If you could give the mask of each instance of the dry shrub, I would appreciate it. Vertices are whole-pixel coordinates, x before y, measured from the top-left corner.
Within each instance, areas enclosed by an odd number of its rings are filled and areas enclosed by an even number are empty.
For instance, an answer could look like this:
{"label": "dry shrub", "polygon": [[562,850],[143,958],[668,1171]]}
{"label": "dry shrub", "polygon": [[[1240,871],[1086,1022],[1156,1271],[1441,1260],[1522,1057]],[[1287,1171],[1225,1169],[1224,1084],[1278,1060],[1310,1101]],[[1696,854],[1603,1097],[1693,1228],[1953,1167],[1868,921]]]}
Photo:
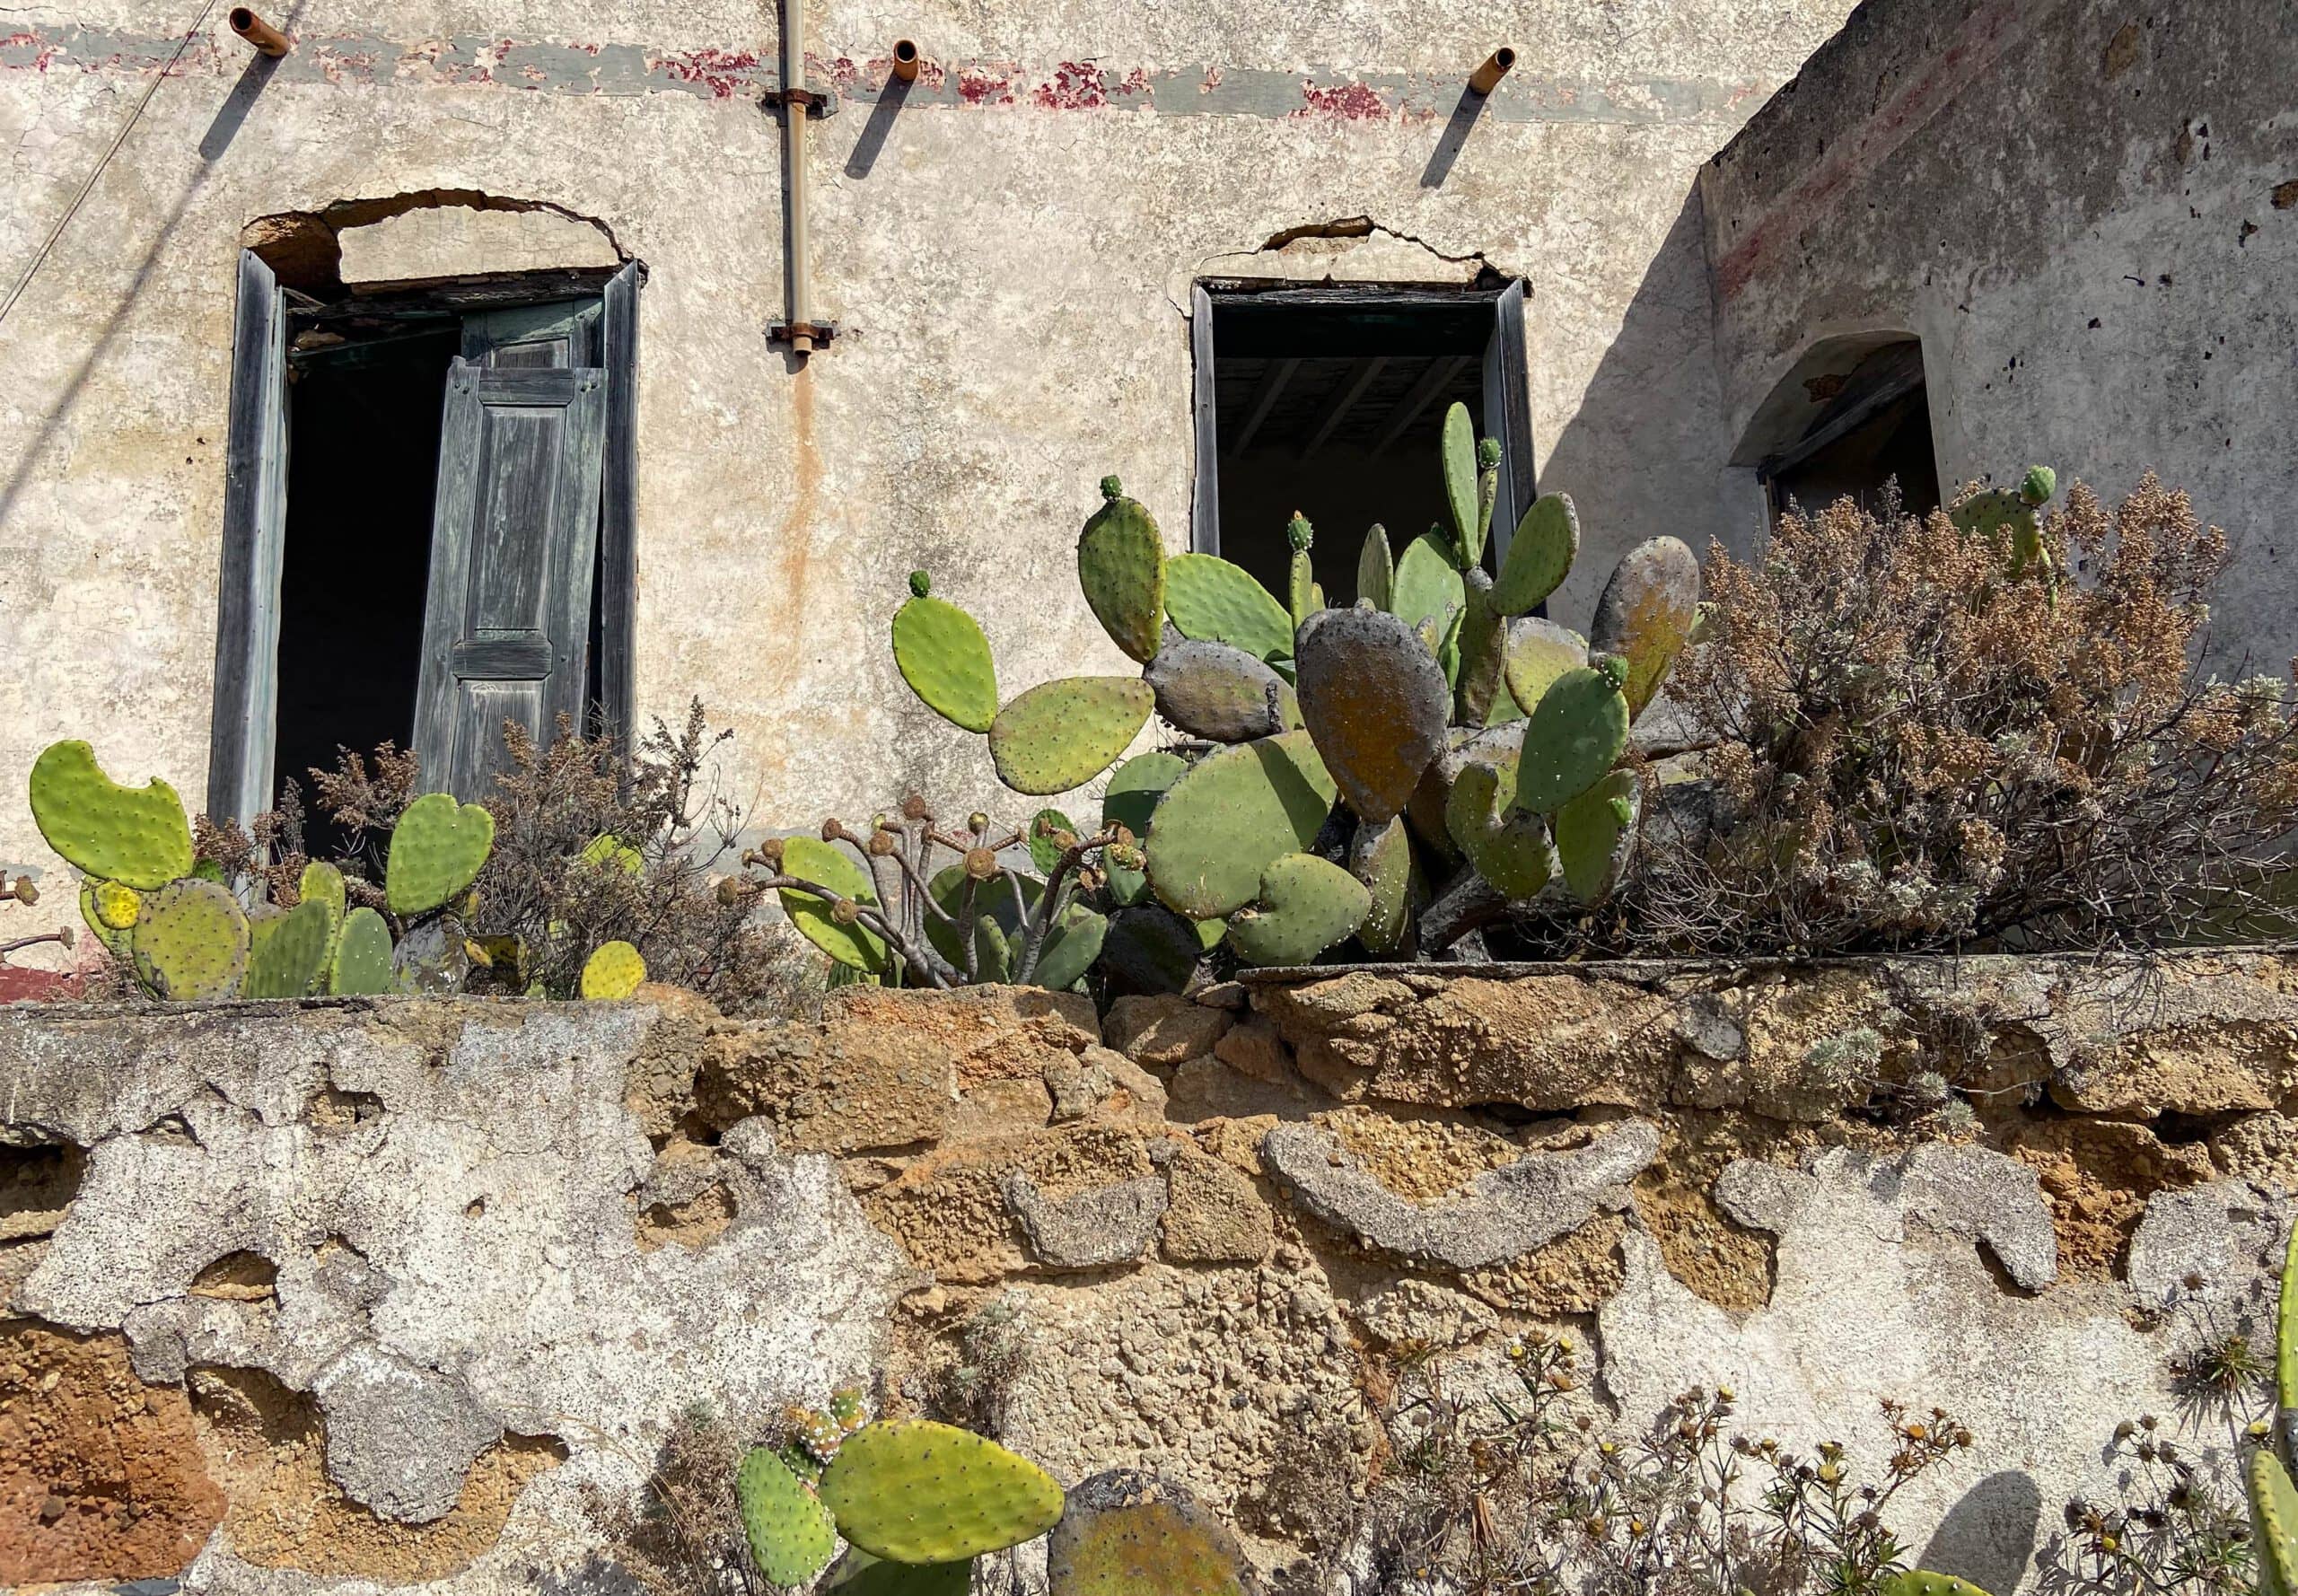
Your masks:
{"label": "dry shrub", "polygon": [[735,1478],[747,1445],[732,1425],[706,1407],[697,1406],[672,1426],[658,1451],[641,1495],[635,1501],[592,1486],[584,1503],[602,1535],[611,1560],[645,1596],[764,1596],[776,1589],[759,1571],[750,1555],[735,1494]]}
{"label": "dry shrub", "polygon": [[1958,946],[2094,948],[2284,933],[2281,857],[2298,794],[2288,681],[2265,676],[2229,684],[2200,671],[2212,594],[2228,565],[2224,536],[2150,475],[2111,513],[2079,485],[2041,529],[2057,578],[2035,569],[2013,576],[1994,541],[1959,531],[1943,511],[1923,519],[1843,501],[1815,513],[1789,513],[1754,564],[1711,551],[1709,642],[1680,662],[1671,689],[1707,741],[1713,804],[1699,825],[1650,827],[1606,930],[1618,951],[1808,952]]}

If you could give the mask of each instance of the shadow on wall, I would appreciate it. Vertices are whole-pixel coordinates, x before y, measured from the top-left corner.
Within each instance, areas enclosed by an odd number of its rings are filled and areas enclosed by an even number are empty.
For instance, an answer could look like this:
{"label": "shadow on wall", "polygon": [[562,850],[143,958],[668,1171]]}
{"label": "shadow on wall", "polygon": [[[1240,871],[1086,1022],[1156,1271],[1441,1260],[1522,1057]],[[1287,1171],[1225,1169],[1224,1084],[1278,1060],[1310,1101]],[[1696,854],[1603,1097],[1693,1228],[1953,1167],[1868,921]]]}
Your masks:
{"label": "shadow on wall", "polygon": [[1987,1592],[2010,1592],[2022,1583],[2035,1552],[2041,1516],[2041,1494],[2036,1479],[2022,1470],[2004,1470],[1984,1477],[1958,1500],[1934,1533],[1914,1565],[1960,1578]]}
{"label": "shadow on wall", "polygon": [[1680,538],[1704,557],[1711,537],[1743,556],[1763,531],[1764,518],[1751,472],[1732,472],[1713,343],[1714,315],[1706,259],[1702,206],[1696,188],[1689,190],[1629,302],[1571,420],[1557,435],[1539,472],[1540,493],[1569,492],[1580,511],[1583,544],[1573,576],[1552,611],[1564,623],[1584,632],[1598,592],[1622,553],[1639,541],[1664,534]]}

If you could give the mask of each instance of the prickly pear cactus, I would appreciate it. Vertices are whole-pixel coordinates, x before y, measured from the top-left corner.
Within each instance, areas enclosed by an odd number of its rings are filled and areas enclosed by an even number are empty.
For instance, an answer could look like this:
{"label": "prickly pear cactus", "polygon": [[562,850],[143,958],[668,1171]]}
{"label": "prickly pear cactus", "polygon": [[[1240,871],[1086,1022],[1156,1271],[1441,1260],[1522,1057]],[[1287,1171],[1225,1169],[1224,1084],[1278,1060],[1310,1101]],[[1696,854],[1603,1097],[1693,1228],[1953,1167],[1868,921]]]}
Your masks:
{"label": "prickly pear cactus", "polygon": [[1291,656],[1294,627],[1287,609],[1244,569],[1212,555],[1190,553],[1170,557],[1164,564],[1167,615],[1179,633],[1189,639],[1227,643],[1267,662]]}
{"label": "prickly pear cactus", "polygon": [[583,999],[593,1001],[618,1001],[629,997],[646,978],[645,964],[636,947],[626,941],[617,940],[601,944],[587,958],[580,977],[579,990]]}
{"label": "prickly pear cactus", "polygon": [[189,821],[173,787],[155,777],[141,789],[117,785],[99,767],[90,744],[76,740],[56,742],[38,756],[30,776],[30,802],[35,822],[51,849],[89,875],[144,890],[158,889],[191,873],[194,861]]}
{"label": "prickly pear cactus", "polygon": [[1041,874],[1048,877],[1077,835],[1077,827],[1058,809],[1046,808],[1039,811],[1032,819],[1025,833],[1026,845],[1033,864]]}
{"label": "prickly pear cactus", "polygon": [[911,597],[896,611],[891,628],[893,653],[902,676],[923,703],[947,720],[969,732],[987,732],[997,711],[998,700],[993,657],[979,627],[964,609],[930,594],[930,578],[923,570],[910,574]]}
{"label": "prickly pear cactus", "polygon": [[418,797],[404,810],[392,833],[387,863],[385,892],[387,906],[394,915],[413,916],[436,909],[466,890],[478,877],[491,851],[495,821],[482,804],[458,802],[452,795],[436,792]]}
{"label": "prickly pear cactus", "polygon": [[806,1583],[828,1564],[836,1548],[837,1535],[829,1509],[768,1447],[753,1448],[742,1460],[736,1478],[737,1502],[751,1555],[762,1573],[776,1585],[794,1586]]}
{"label": "prickly pear cactus", "polygon": [[331,864],[315,861],[306,864],[300,876],[298,893],[300,901],[319,901],[328,908],[332,926],[339,927],[347,909],[347,892],[341,871]]}
{"label": "prickly pear cactus", "polygon": [[1609,893],[1626,863],[1641,809],[1641,785],[1633,771],[1614,769],[1557,811],[1554,826],[1556,849],[1566,886],[1583,903],[1596,904]]}
{"label": "prickly pear cactus", "polygon": [[1163,794],[1145,847],[1147,872],[1156,894],[1166,905],[1192,920],[1224,919],[1258,897],[1263,871],[1276,858],[1308,847],[1322,826],[1338,790],[1308,732],[1293,732],[1218,750],[1197,763]]}
{"label": "prickly pear cactus", "polygon": [[337,937],[328,975],[328,992],[338,995],[376,995],[391,990],[393,946],[390,929],[379,913],[363,906],[347,911]]}
{"label": "prickly pear cactus", "polygon": [[1471,420],[1465,405],[1456,402],[1448,408],[1442,425],[1441,453],[1444,494],[1456,533],[1460,566],[1471,566],[1481,560],[1486,524],[1478,513],[1478,452]]}
{"label": "prickly pear cactus", "polygon": [[248,919],[230,890],[215,883],[187,878],[170,882],[145,899],[130,937],[133,960],[139,978],[155,995],[173,1001],[210,1001],[236,995],[246,971],[250,941]]}
{"label": "prickly pear cactus", "polygon": [[634,878],[643,874],[645,867],[644,856],[640,850],[610,834],[603,833],[591,839],[577,855],[578,861],[590,868],[603,872],[617,872]]}
{"label": "prickly pear cactus", "polygon": [[1890,1575],[1882,1582],[1882,1596],[1987,1596],[1987,1592],[1970,1583],[1955,1577],[1917,1569],[1906,1571]]}
{"label": "prickly pear cactus", "polygon": [[1480,568],[1470,568],[1464,576],[1466,601],[1460,632],[1456,710],[1462,723],[1479,727],[1492,723],[1496,706],[1504,699],[1513,709],[1504,681],[1508,619],[1498,613],[1491,601],[1492,579]]}
{"label": "prickly pear cactus", "polygon": [[1451,539],[1434,529],[1409,543],[1397,561],[1390,611],[1416,629],[1433,617],[1436,618],[1439,640],[1450,629],[1465,603],[1464,582]]}
{"label": "prickly pear cactus", "polygon": [[1377,823],[1399,814],[1428,764],[1444,747],[1452,697],[1442,670],[1409,627],[1396,616],[1370,609],[1322,611],[1301,634],[1297,663],[1298,694],[1302,722],[1341,794],[1362,820]]}
{"label": "prickly pear cactus", "polygon": [[1486,881],[1510,899],[1530,899],[1546,887],[1556,870],[1548,827],[1537,814],[1511,813],[1506,773],[1500,766],[1479,759],[1470,759],[1455,776],[1446,808],[1446,825],[1454,842]]}
{"label": "prickly pear cactus", "polygon": [[[779,891],[780,905],[795,927],[838,963],[878,975],[887,969],[888,949],[882,938],[864,925],[839,919],[832,903],[812,893],[786,888]],[[877,900],[871,881],[860,864],[840,847],[819,838],[794,837],[782,841],[782,870],[786,875],[815,883],[855,903],[876,906]]]}
{"label": "prickly pear cactus", "polygon": [[1551,686],[1567,672],[1589,665],[1588,644],[1577,634],[1544,618],[1524,617],[1509,623],[1504,670],[1506,686],[1513,701],[1529,711],[1535,708]]}
{"label": "prickly pear cactus", "polygon": [[821,1497],[847,1540],[877,1557],[914,1565],[958,1561],[1022,1543],[1047,1531],[1060,1518],[1064,1493],[1046,1471],[981,1436],[952,1426],[922,1420],[895,1420],[868,1425],[846,1442],[822,1477]]}
{"label": "prickly pear cactus", "polygon": [[1375,522],[1367,531],[1360,551],[1356,580],[1356,598],[1359,603],[1368,603],[1377,609],[1390,609],[1395,570],[1394,560],[1384,526]]}
{"label": "prickly pear cactus", "polygon": [[256,999],[294,998],[311,991],[323,974],[335,932],[334,917],[326,900],[307,899],[268,921],[260,939],[250,934],[250,951],[241,987],[242,996]]}
{"label": "prickly pear cactus", "polygon": [[1308,964],[1323,951],[1355,934],[1373,908],[1370,890],[1345,869],[1309,854],[1291,854],[1272,861],[1264,873],[1258,901],[1232,915],[1225,940],[1245,963],[1262,967]]}
{"label": "prickly pear cactus", "polygon": [[1356,934],[1370,952],[1385,957],[1401,950],[1408,928],[1415,872],[1409,833],[1400,814],[1381,824],[1360,824],[1351,842],[1347,868],[1368,890],[1371,906]]}
{"label": "prickly pear cactus", "polygon": [[1526,722],[1522,743],[1515,800],[1516,808],[1529,813],[1550,814],[1593,785],[1609,770],[1627,745],[1630,715],[1621,683],[1630,671],[1614,658],[1602,668],[1568,671],[1544,694]]}
{"label": "prickly pear cactus", "polygon": [[1623,557],[1600,598],[1589,637],[1592,653],[1616,654],[1628,662],[1628,674],[1623,688],[1631,715],[1640,714],[1661,685],[1697,619],[1701,579],[1697,558],[1682,540],[1664,536],[1638,545]]}
{"label": "prickly pear cactus", "polygon": [[1217,742],[1238,742],[1275,734],[1297,723],[1299,714],[1294,689],[1260,659],[1244,650],[1219,642],[1185,640],[1165,646],[1148,665],[1144,675],[1154,695],[1157,712],[1186,734]]}
{"label": "prickly pear cactus", "polygon": [[1257,1596],[1259,1586],[1238,1541],[1213,1513],[1180,1486],[1153,1475],[1122,1469],[1092,1476],[1069,1492],[1061,1521],[1055,1526],[1048,1546],[1048,1596]]}
{"label": "prickly pear cactus", "polygon": [[999,712],[989,732],[991,753],[999,778],[1013,791],[1031,795],[1055,794],[1077,787],[1104,771],[1121,756],[1155,707],[1155,695],[1149,683],[1133,679],[1077,677],[1046,682],[1020,695]]}
{"label": "prickly pear cactus", "polygon": [[1539,496],[1518,522],[1493,589],[1494,606],[1500,613],[1513,616],[1528,614],[1562,583],[1576,557],[1581,535],[1575,508],[1570,495],[1557,494]]}
{"label": "prickly pear cactus", "polygon": [[2259,1446],[2250,1457],[2246,1482],[2252,1527],[2252,1539],[2261,1596],[2288,1596],[2298,1588],[2298,1488],[2270,1446]]}
{"label": "prickly pear cactus", "polygon": [[[88,928],[116,961],[125,964],[132,963],[131,929],[142,902],[134,890],[114,882],[83,880],[79,895],[80,912]],[[108,906],[102,892],[107,888],[114,894]],[[125,916],[125,924],[114,925],[110,916]]]}
{"label": "prickly pear cactus", "polygon": [[1291,551],[1288,571],[1288,606],[1290,618],[1296,632],[1311,615],[1323,608],[1321,591],[1314,580],[1311,550],[1313,541],[1313,530],[1307,519],[1296,511],[1287,524],[1287,538]]}
{"label": "prickly pear cactus", "polygon": [[1145,507],[1124,495],[1117,477],[1104,478],[1100,487],[1105,503],[1086,522],[1078,540],[1076,557],[1081,587],[1090,607],[1117,645],[1135,661],[1147,662],[1158,651],[1165,604],[1164,556],[1161,534]]}
{"label": "prickly pear cactus", "polygon": [[[1101,954],[1101,967],[1118,991],[1142,995],[1155,995],[1182,992],[1197,970],[1206,951],[1194,923],[1154,902],[1121,908],[1111,916]],[[1225,922],[1215,920],[1206,923],[1225,931]]]}
{"label": "prickly pear cactus", "polygon": [[2276,1380],[2278,1427],[2285,1457],[2298,1435],[2298,1226],[2294,1228],[2285,1255],[2277,1299]]}
{"label": "prickly pear cactus", "polygon": [[968,1596],[972,1588],[972,1561],[969,1559],[938,1564],[904,1564],[879,1558],[856,1548],[850,1548],[820,1589],[827,1596]]}
{"label": "prickly pear cactus", "polygon": [[1083,904],[1072,904],[1048,934],[1026,978],[1051,990],[1066,990],[1083,979],[1100,954],[1109,929],[1108,917]]}

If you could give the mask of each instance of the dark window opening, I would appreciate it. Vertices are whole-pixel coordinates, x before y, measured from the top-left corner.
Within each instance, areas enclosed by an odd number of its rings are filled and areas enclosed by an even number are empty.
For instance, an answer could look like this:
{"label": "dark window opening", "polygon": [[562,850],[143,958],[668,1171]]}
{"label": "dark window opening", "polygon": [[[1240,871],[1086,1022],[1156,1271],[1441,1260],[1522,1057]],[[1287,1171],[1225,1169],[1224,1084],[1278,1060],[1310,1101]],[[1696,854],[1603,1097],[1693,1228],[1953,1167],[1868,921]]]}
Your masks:
{"label": "dark window opening", "polygon": [[[1369,526],[1383,524],[1397,552],[1434,523],[1449,523],[1437,452],[1443,418],[1452,403],[1465,404],[1479,436],[1499,436],[1514,476],[1501,495],[1504,507],[1530,503],[1530,443],[1523,399],[1521,288],[1494,290],[1237,288],[1208,293],[1200,308],[1210,319],[1211,372],[1198,371],[1199,513],[1195,546],[1241,565],[1276,593],[1285,592],[1290,552],[1285,529],[1296,510],[1317,528],[1317,576],[1335,606],[1354,601],[1356,555]],[[1495,543],[1502,542],[1514,513],[1495,511]]]}
{"label": "dark window opening", "polygon": [[1896,483],[1902,507],[1922,515],[1942,504],[1920,344],[1913,340],[1890,341],[1857,355],[1848,370],[1790,378],[1802,391],[1802,408],[1809,418],[1794,440],[1763,458],[1760,469],[1774,518],[1793,504],[1813,512],[1846,496],[1871,511],[1879,505],[1886,483]]}

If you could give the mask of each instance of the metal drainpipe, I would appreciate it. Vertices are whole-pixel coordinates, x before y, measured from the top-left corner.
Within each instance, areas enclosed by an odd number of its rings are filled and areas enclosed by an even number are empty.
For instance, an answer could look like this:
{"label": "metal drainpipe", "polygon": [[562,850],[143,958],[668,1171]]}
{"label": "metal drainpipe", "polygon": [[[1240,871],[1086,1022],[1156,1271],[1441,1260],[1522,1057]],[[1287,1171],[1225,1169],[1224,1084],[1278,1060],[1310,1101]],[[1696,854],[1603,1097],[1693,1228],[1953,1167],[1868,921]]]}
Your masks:
{"label": "metal drainpipe", "polygon": [[783,0],[783,51],[782,79],[786,179],[788,260],[787,273],[789,340],[793,353],[803,357],[813,349],[808,211],[806,105],[803,92],[805,85],[805,43],[803,10],[805,0]]}

